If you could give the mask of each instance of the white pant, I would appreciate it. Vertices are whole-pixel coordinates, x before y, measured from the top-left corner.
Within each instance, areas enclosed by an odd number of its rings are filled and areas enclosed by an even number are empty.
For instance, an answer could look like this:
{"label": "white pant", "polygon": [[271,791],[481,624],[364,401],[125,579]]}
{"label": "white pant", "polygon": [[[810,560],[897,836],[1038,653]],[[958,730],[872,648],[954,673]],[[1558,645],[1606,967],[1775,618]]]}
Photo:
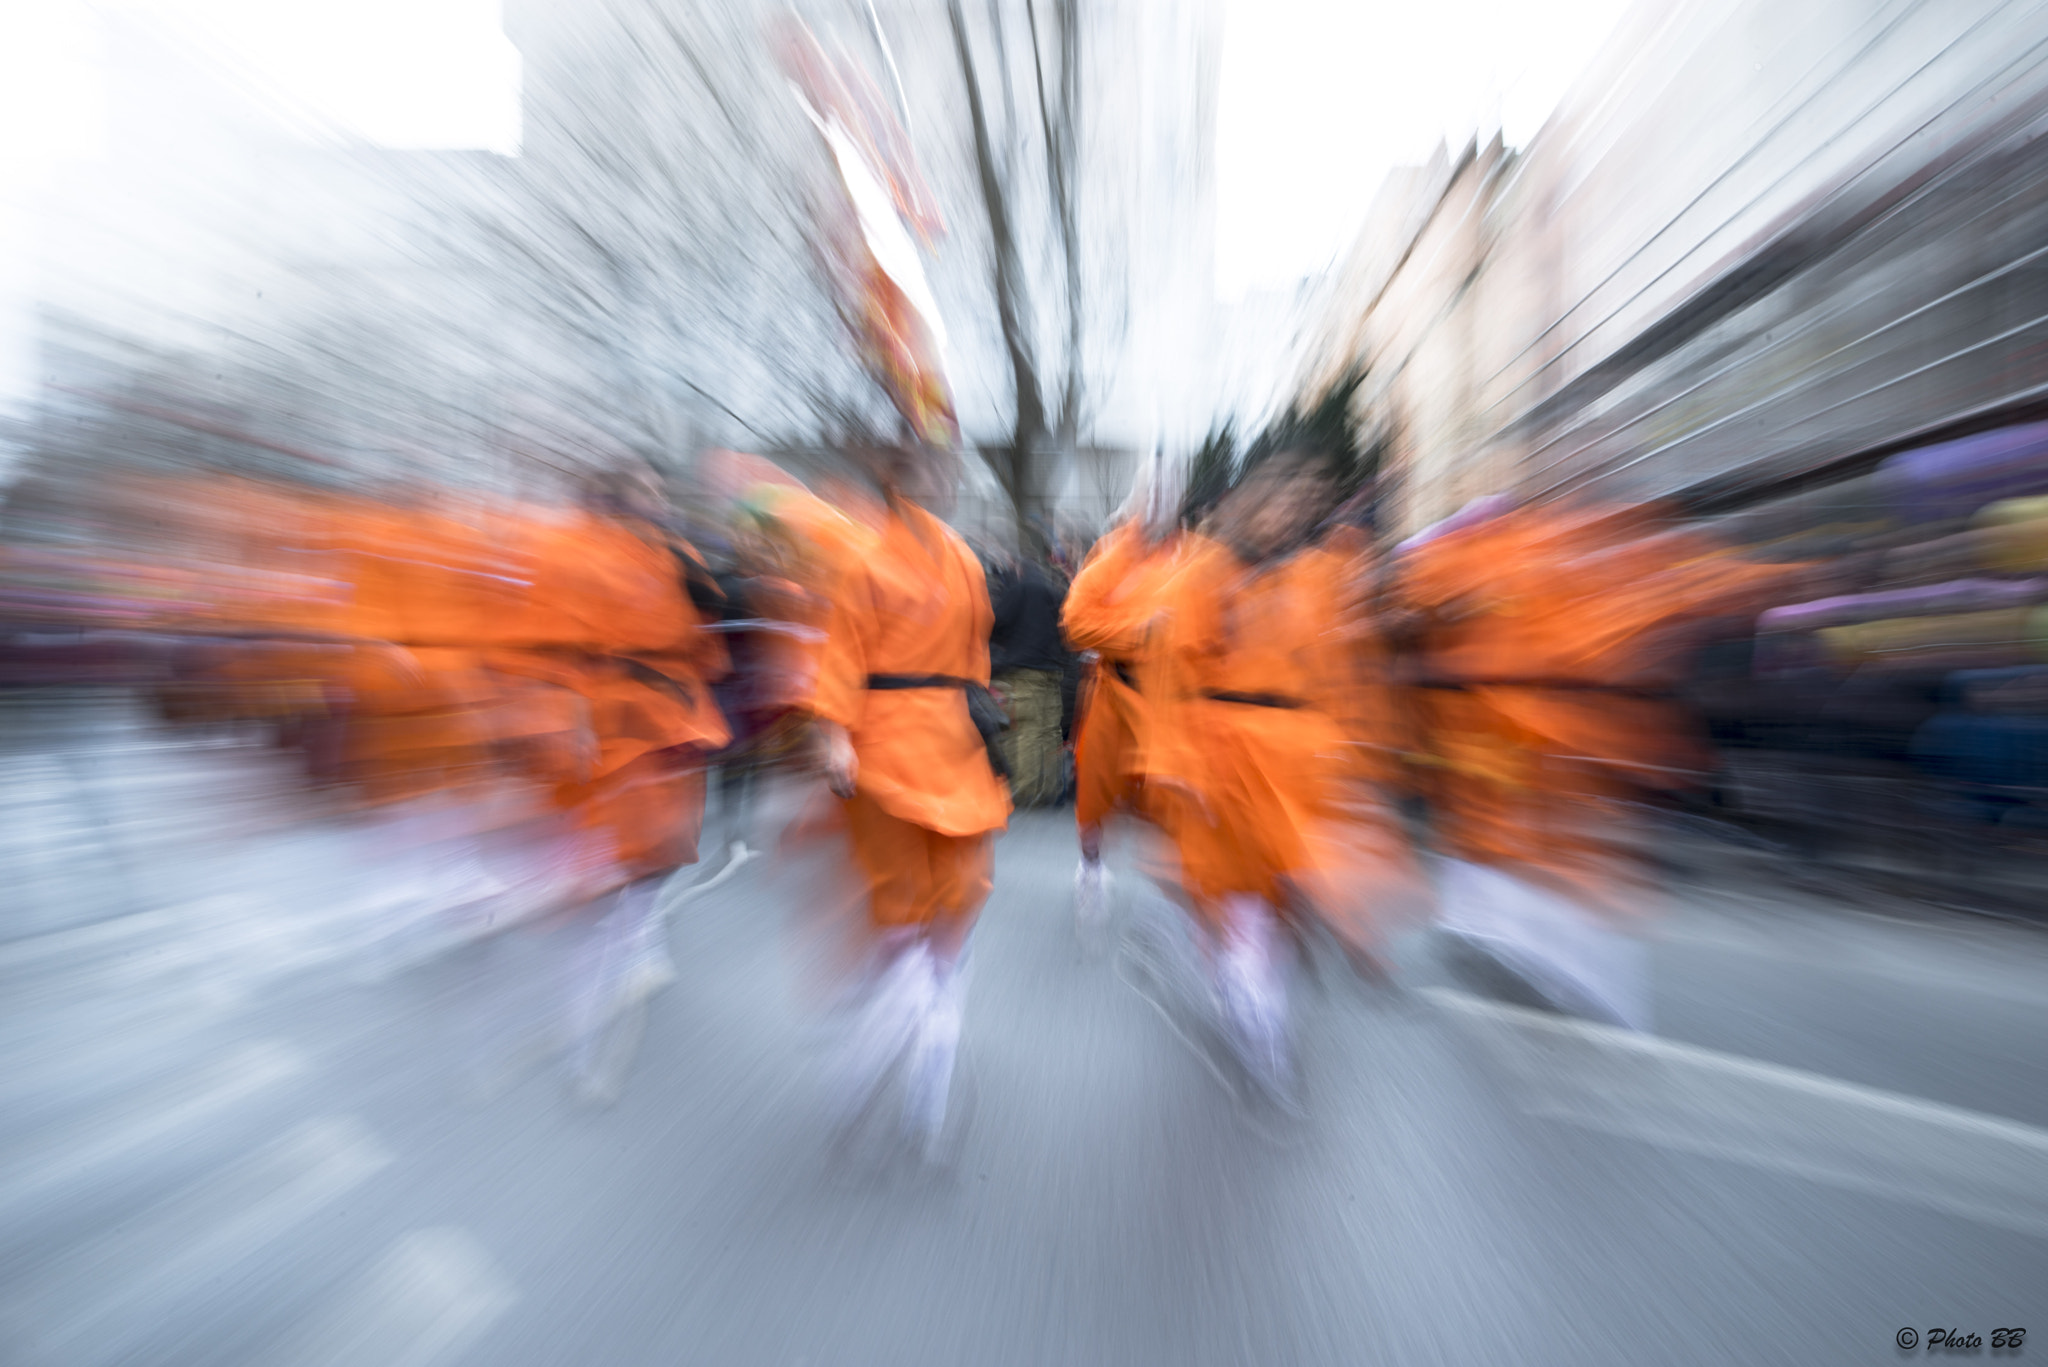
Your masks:
{"label": "white pant", "polygon": [[1446,858],[1441,865],[1440,918],[1442,926],[1505,964],[1558,1004],[1638,1030],[1648,1030],[1651,1019],[1647,950],[1639,940],[1610,928],[1603,920],[1568,896],[1494,868]]}

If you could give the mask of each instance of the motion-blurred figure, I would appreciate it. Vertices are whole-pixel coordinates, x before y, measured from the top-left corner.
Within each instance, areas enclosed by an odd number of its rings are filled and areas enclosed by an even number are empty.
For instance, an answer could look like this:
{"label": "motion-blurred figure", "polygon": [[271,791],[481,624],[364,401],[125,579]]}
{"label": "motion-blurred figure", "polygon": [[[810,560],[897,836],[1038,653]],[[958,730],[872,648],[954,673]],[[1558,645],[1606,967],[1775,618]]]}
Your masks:
{"label": "motion-blurred figure", "polygon": [[1140,684],[1144,653],[1181,545],[1177,518],[1180,490],[1176,472],[1156,451],[1142,468],[1111,529],[1090,552],[1067,595],[1060,621],[1071,649],[1092,654],[1075,727],[1076,820],[1081,854],[1075,877],[1075,912],[1084,933],[1099,925],[1108,912],[1108,874],[1102,860],[1103,824],[1119,809],[1142,814],[1143,748],[1150,716]]}
{"label": "motion-blurred figure", "polygon": [[988,687],[991,610],[982,569],[966,543],[919,502],[942,491],[950,455],[905,445],[854,452],[881,498],[863,535],[839,559],[812,705],[828,784],[841,802],[854,861],[862,880],[872,944],[864,1001],[844,1041],[840,1081],[850,1110],[863,1109],[899,1058],[907,1063],[905,1122],[930,1154],[943,1126],[960,1033],[968,934],[992,884],[992,835],[1006,825],[1009,802],[970,707],[970,690]]}
{"label": "motion-blurred figure", "polygon": [[585,501],[617,546],[610,563],[593,554],[589,568],[608,572],[609,611],[631,621],[649,647],[626,657],[606,697],[592,700],[599,757],[595,775],[585,783],[557,787],[556,798],[582,828],[598,830],[611,851],[621,880],[592,933],[568,1022],[577,1086],[587,1100],[602,1101],[615,1096],[637,1035],[638,1011],[650,995],[674,979],[660,894],[671,873],[696,861],[704,811],[706,758],[731,739],[710,687],[730,669],[723,643],[701,629],[722,612],[722,598],[696,550],[667,528],[666,505],[650,471],[626,471],[590,484]]}
{"label": "motion-blurred figure", "polygon": [[[618,1074],[596,1051],[608,1028],[671,977],[656,891],[671,871],[694,861],[703,805],[703,757],[727,736],[707,685],[727,667],[723,646],[701,631],[689,584],[702,570],[689,547],[663,529],[665,509],[651,471],[623,467],[585,478],[574,502],[520,503],[425,485],[374,495],[205,473],[104,478],[79,495],[78,517],[99,524],[125,557],[95,556],[91,573],[149,608],[133,623],[159,633],[157,695],[166,714],[179,723],[262,727],[303,756],[306,783],[330,815],[348,815],[377,853],[362,878],[384,885],[369,892],[352,951],[390,970],[554,913],[581,930],[566,957],[567,993],[539,1025],[494,1021],[492,1034],[525,1033],[515,1050],[569,1048],[586,1094],[607,1094]],[[18,559],[6,573],[6,596],[16,599],[29,581]],[[108,514],[132,503],[156,510],[141,523]]]}
{"label": "motion-blurred figure", "polygon": [[1374,630],[1363,604],[1363,563],[1350,547],[1328,549],[1309,540],[1334,498],[1323,452],[1299,446],[1276,450],[1251,468],[1215,512],[1211,535],[1191,535],[1184,559],[1165,591],[1165,614],[1153,668],[1142,682],[1153,709],[1154,740],[1147,748],[1147,802],[1175,841],[1181,889],[1201,928],[1223,1022],[1248,1072],[1275,1099],[1290,1100],[1293,1088],[1287,1000],[1293,941],[1311,918],[1329,928],[1361,965],[1371,962],[1385,916],[1414,902],[1417,884],[1393,812],[1372,789],[1360,703],[1370,689],[1359,669],[1361,636]]}
{"label": "motion-blurred figure", "polygon": [[1640,1029],[1650,1024],[1647,959],[1639,937],[1652,909],[1644,804],[1700,782],[1710,765],[1703,732],[1675,695],[1701,620],[1756,602],[1785,569],[1740,561],[1706,534],[1670,528],[1654,509],[1544,505],[1506,511],[1496,502],[1403,544],[1399,583],[1408,607],[1422,618],[1414,666],[1433,836],[1442,854],[1441,895],[1444,928],[1560,1007]]}

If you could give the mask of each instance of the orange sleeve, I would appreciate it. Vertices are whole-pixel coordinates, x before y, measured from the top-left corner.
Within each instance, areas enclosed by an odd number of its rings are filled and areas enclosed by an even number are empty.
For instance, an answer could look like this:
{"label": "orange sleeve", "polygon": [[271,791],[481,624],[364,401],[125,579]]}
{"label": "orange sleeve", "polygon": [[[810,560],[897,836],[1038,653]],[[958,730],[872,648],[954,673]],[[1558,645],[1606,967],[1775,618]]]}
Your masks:
{"label": "orange sleeve", "polygon": [[868,645],[876,631],[875,609],[869,577],[856,566],[843,566],[828,579],[823,627],[825,638],[819,649],[807,710],[850,730],[857,727],[864,709],[868,668]]}
{"label": "orange sleeve", "polygon": [[1096,650],[1119,655],[1133,655],[1141,649],[1154,605],[1150,595],[1121,592],[1136,567],[1137,530],[1133,524],[1126,523],[1108,533],[1091,552],[1070,587],[1062,611],[1061,628],[1071,649]]}
{"label": "orange sleeve", "polygon": [[1146,761],[1147,772],[1157,778],[1187,780],[1201,772],[1201,737],[1195,734],[1187,714],[1189,702],[1205,685],[1209,664],[1221,647],[1221,572],[1227,552],[1205,543],[1192,549],[1184,562],[1152,597],[1158,606],[1158,630],[1140,664],[1141,692],[1150,706],[1152,718]]}

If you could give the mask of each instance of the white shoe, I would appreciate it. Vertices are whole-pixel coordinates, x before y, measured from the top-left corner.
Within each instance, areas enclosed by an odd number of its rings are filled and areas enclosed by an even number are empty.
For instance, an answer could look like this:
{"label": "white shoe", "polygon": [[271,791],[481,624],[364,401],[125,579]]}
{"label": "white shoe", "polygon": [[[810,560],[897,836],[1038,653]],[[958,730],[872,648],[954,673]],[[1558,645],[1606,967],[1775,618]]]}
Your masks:
{"label": "white shoe", "polygon": [[1076,868],[1074,905],[1077,931],[1084,937],[1090,937],[1106,923],[1110,907],[1110,875],[1103,861],[1083,858]]}
{"label": "white shoe", "polygon": [[664,948],[654,947],[635,958],[623,975],[618,989],[618,1000],[620,1009],[643,1004],[676,981],[676,971],[672,960]]}
{"label": "white shoe", "polygon": [[966,966],[964,960],[949,970],[933,964],[932,991],[910,1044],[904,1118],[906,1129],[927,1160],[936,1158],[943,1129],[956,1063],[961,1028]]}
{"label": "white shoe", "polygon": [[835,1109],[842,1124],[851,1124],[866,1109],[894,1063],[912,1043],[931,1008],[937,989],[929,949],[920,941],[906,947],[887,963],[855,1011],[832,1063]]}
{"label": "white shoe", "polygon": [[1253,899],[1232,899],[1229,929],[1216,961],[1216,982],[1221,1016],[1244,1068],[1271,1097],[1284,1101],[1292,1095],[1292,1069],[1288,1038],[1286,982],[1276,955],[1274,923],[1269,909]]}
{"label": "white shoe", "polygon": [[648,1001],[675,980],[675,969],[667,951],[666,922],[658,907],[659,880],[644,880],[615,891],[610,909],[590,928],[572,969],[571,997],[564,1010],[571,1069],[587,1101],[615,1101],[645,1025],[644,1007]]}

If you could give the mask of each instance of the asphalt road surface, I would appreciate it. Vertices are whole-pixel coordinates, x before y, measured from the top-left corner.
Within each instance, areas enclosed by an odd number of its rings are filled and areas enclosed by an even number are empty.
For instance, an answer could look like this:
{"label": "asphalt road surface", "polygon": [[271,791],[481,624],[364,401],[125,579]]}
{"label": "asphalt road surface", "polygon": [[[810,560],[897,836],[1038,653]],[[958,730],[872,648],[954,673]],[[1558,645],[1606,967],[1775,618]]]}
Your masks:
{"label": "asphalt road surface", "polygon": [[669,888],[675,981],[610,1033],[615,1101],[575,1096],[559,1060],[525,1044],[579,950],[577,927],[529,928],[455,947],[362,938],[432,877],[338,824],[289,820],[285,780],[241,749],[165,740],[115,706],[16,713],[0,747],[0,1187],[0,1361],[12,1364],[489,1364],[854,1364],[1853,1363],[1903,1360],[1901,1330],[1992,1333],[2048,1326],[2048,933],[2024,926],[1790,892],[1755,866],[1680,891],[1654,939],[1656,1035],[1628,1035],[1534,1010],[1421,934],[1403,945],[1396,987],[1365,986],[1327,964],[1295,984],[1302,1109],[1290,1116],[1250,1096],[1208,1042],[1165,905],[1125,868],[1108,933],[1084,943],[1073,926],[1071,816],[1026,813],[999,845],[997,885],[977,934],[955,1114],[937,1165],[904,1152],[885,1119],[835,1132],[819,1060],[820,1025],[791,929],[811,892],[785,859],[756,857],[690,897],[729,857],[719,848]]}

